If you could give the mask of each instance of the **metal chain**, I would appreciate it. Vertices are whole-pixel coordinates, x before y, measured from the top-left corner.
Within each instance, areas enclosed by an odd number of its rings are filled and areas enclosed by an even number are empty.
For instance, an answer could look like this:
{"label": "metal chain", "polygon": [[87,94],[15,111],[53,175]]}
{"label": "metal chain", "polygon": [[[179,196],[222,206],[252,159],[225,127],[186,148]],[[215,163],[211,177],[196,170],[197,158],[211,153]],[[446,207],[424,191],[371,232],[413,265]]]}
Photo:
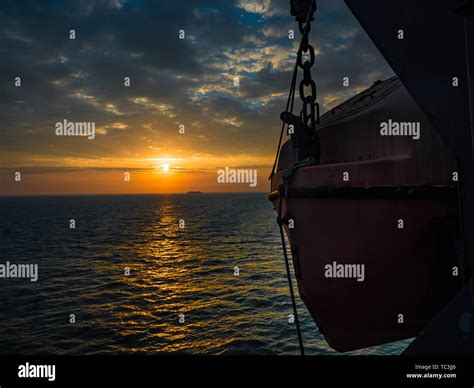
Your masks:
{"label": "metal chain", "polygon": [[[305,22],[299,21],[298,26],[301,33],[303,34],[300,46],[297,53],[297,66],[303,70],[303,78],[300,82],[299,89],[300,98],[303,103],[303,108],[300,114],[300,117],[303,123],[315,131],[316,125],[319,124],[319,105],[316,101],[317,97],[317,89],[316,84],[311,75],[311,69],[315,63],[315,51],[313,46],[309,42],[309,35],[311,28],[311,22],[313,19],[313,9],[311,9]],[[309,60],[305,60],[303,64],[303,54],[309,54]],[[305,92],[305,88],[310,88],[310,94],[306,95]]]}
{"label": "metal chain", "polygon": [[[316,83],[312,80],[311,73],[311,68],[315,62],[315,54],[314,47],[310,45],[308,37],[311,29],[311,21],[314,20],[313,15],[316,10],[316,0],[307,0],[307,3],[311,3],[305,11],[298,9],[298,12],[294,13],[292,8],[292,15],[295,16],[298,23],[298,28],[302,35],[302,39],[297,54],[297,59],[294,68],[291,87],[289,93],[285,112],[293,113],[293,106],[296,80],[298,68],[302,68],[304,72],[303,79],[300,83],[299,88],[300,97],[303,102],[303,109],[300,113],[301,122],[308,126],[308,121],[310,121],[310,127],[314,132],[316,124],[319,124],[319,105],[316,101],[317,94]],[[283,119],[279,141],[272,169],[268,179],[272,178],[276,171],[275,170],[277,165],[283,138],[284,128],[287,123]],[[309,53],[311,60],[303,62],[303,53]],[[304,93],[305,86],[311,88],[311,95],[306,96]]]}

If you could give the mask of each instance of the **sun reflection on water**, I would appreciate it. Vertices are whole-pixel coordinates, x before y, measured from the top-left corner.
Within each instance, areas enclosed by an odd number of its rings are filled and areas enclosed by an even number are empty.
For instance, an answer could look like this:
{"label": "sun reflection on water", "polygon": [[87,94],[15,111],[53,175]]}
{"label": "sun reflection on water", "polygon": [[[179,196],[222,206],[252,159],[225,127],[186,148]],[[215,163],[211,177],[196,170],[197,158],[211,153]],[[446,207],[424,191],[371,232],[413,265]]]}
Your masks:
{"label": "sun reflection on water", "polygon": [[[12,230],[17,226],[26,233],[16,234],[7,243],[10,251],[19,256],[25,253],[44,268],[41,282],[35,285],[35,294],[25,282],[3,288],[4,293],[0,333],[15,333],[18,326],[22,327],[21,336],[3,335],[2,347],[11,353],[47,352],[56,354],[143,353],[177,352],[215,354],[298,354],[294,325],[288,322],[291,307],[273,212],[265,196],[256,194],[210,195],[198,195],[82,197],[59,199],[41,199],[41,204],[25,202],[12,209],[25,209],[25,215],[7,218],[20,220],[19,226],[9,225]],[[299,300],[299,311],[308,354],[333,354],[320,334]],[[74,234],[55,227],[56,223],[49,220],[63,220],[65,214],[82,214],[80,226]],[[40,244],[51,248],[43,252],[28,233],[31,221],[42,217],[49,222],[31,226],[31,233],[36,236],[42,231]],[[64,320],[73,311],[77,317],[76,325],[65,325]],[[388,345],[382,350],[397,354],[400,350],[399,345]],[[234,275],[234,267],[239,267],[239,276]],[[378,353],[378,348],[361,352]],[[21,308],[7,302],[14,299]],[[180,314],[184,314],[185,323],[180,323]],[[180,228],[180,220],[185,220],[184,228]]]}

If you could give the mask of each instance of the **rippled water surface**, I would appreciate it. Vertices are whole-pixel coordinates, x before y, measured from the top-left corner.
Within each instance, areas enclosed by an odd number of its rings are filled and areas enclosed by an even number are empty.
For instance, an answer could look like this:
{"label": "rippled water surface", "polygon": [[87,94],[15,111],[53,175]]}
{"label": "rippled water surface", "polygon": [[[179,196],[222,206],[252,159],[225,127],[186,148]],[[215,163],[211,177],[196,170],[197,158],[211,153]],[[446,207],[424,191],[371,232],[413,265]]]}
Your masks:
{"label": "rippled water surface", "polygon": [[[0,279],[0,352],[4,354],[20,353],[25,354],[82,354],[140,352],[151,353],[174,352],[217,354],[297,354],[298,350],[294,324],[288,323],[291,306],[274,211],[265,194],[182,194],[184,195],[101,196],[0,197],[0,231],[1,235],[0,262],[39,264],[39,280],[35,283],[22,279]],[[305,345],[309,354],[336,354],[328,346],[298,299]],[[408,345],[406,341],[359,351],[365,354],[398,354]],[[69,219],[76,219],[76,229],[69,229]],[[69,324],[70,314],[76,314],[76,324]],[[184,220],[184,230],[179,227],[179,220]],[[125,276],[125,267],[130,268],[130,276]],[[240,275],[234,276],[235,267],[239,267]],[[180,323],[180,314],[184,314],[185,323]]]}

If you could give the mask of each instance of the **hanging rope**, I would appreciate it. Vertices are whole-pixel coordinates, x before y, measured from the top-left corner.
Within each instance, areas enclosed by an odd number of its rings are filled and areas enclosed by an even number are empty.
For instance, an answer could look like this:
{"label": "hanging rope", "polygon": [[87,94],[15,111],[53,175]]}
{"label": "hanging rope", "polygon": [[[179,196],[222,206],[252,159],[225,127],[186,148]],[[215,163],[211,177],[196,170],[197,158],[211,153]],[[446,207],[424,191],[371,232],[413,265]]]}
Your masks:
{"label": "hanging rope", "polygon": [[284,234],[283,225],[285,221],[281,218],[282,209],[282,205],[285,189],[282,185],[279,191],[279,205],[278,216],[277,220],[279,227],[282,244],[283,253],[286,269],[287,277],[292,305],[295,322],[298,338],[300,351],[301,355],[305,354],[298,314],[297,309],[295,297],[293,287],[291,274],[289,264],[289,262]]}
{"label": "hanging rope", "polygon": [[[283,200],[287,198],[286,188],[288,183],[285,181],[279,187],[279,200],[277,221],[279,228],[285,264],[288,283],[297,333],[301,356],[305,354],[295,297],[286,244],[283,225],[288,221],[282,217],[282,206]],[[303,82],[306,84],[309,75],[309,67],[313,64],[301,66],[301,60],[302,52],[308,52],[308,36],[310,29],[310,22],[315,9],[315,0],[313,0],[312,5],[308,10],[305,24],[303,30],[301,21],[298,19],[299,28],[303,35],[299,47],[298,54],[293,73],[291,85],[286,106],[286,112],[293,113],[294,99],[298,67],[304,67],[305,76]],[[272,169],[269,179],[273,177],[280,152],[285,125],[284,121],[281,128],[279,141],[274,163]],[[304,108],[304,123],[311,119],[313,127],[316,120],[313,106],[312,111],[312,116],[307,114],[306,108]],[[306,104],[307,102],[303,95],[302,100]],[[302,86],[300,84],[300,95],[302,94],[301,90]],[[319,118],[319,108],[318,110],[318,120]],[[311,61],[314,62],[314,57]]]}
{"label": "hanging rope", "polygon": [[[286,106],[286,112],[290,108],[290,112],[294,111],[293,110],[293,106],[296,83],[298,66],[298,63],[295,63],[295,65],[293,73],[292,80]],[[270,175],[268,179],[271,179],[275,173],[275,170],[279,156],[283,137],[284,130],[286,123],[282,121],[282,125],[278,144],[274,162]]]}

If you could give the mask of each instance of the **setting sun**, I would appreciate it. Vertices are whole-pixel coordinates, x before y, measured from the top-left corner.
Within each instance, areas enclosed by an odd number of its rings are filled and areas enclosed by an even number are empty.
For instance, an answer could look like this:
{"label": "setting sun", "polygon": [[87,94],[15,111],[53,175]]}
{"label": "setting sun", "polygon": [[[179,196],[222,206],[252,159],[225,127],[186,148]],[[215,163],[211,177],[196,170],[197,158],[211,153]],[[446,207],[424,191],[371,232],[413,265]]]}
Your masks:
{"label": "setting sun", "polygon": [[169,170],[169,166],[168,164],[164,164],[162,167],[162,168],[164,172],[168,172]]}

